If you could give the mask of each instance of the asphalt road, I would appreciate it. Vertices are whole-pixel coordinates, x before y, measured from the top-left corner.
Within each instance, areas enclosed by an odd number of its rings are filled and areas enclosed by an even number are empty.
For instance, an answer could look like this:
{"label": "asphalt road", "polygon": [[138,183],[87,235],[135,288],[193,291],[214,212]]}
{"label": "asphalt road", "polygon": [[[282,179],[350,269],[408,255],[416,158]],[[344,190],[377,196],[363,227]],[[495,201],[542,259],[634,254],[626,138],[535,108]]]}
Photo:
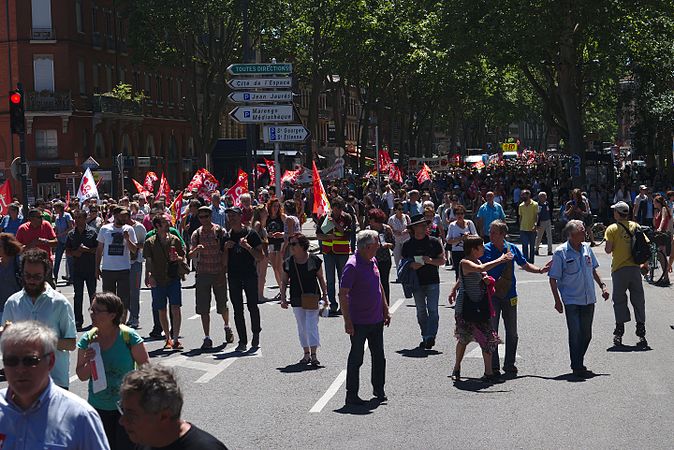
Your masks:
{"label": "asphalt road", "polygon": [[[648,351],[612,351],[613,315],[611,301],[598,303],[586,365],[599,376],[585,381],[575,381],[570,375],[565,317],[554,310],[547,277],[516,270],[519,289],[519,318],[518,377],[493,386],[471,380],[454,383],[449,377],[455,359],[454,319],[446,300],[453,283],[453,272],[442,269],[440,331],[434,351],[415,350],[420,340],[413,301],[403,298],[401,285],[392,284],[391,306],[394,311],[391,325],[385,332],[388,403],[365,407],[344,407],[344,372],[350,344],[340,317],[321,319],[320,368],[303,368],[294,364],[302,357],[292,311],[282,310],[277,303],[260,304],[262,320],[261,348],[242,357],[232,352],[237,342],[204,354],[198,350],[203,336],[199,319],[194,316],[194,289],[183,289],[183,340],[185,352],[162,352],[160,340],[146,342],[153,361],[175,366],[186,398],[183,417],[217,436],[232,449],[313,448],[607,448],[672,448],[674,429],[674,384],[672,380],[674,330],[674,288],[660,288],[646,285]],[[462,366],[462,376],[478,378],[484,372],[479,348],[472,343]],[[151,328],[150,292],[141,291],[141,334],[145,337]],[[609,258],[600,247],[596,251],[602,277],[611,288]],[[370,398],[368,354],[361,372],[361,397]],[[212,312],[212,334],[216,345],[223,343],[221,319]],[[626,326],[625,344],[635,345],[634,321]],[[86,398],[86,384],[75,380],[70,389]],[[72,298],[72,287],[58,287],[68,298]],[[536,263],[544,264],[550,257],[537,257]],[[270,270],[267,285],[275,284]],[[267,288],[269,298],[279,291]],[[72,376],[76,357],[71,356]]]}

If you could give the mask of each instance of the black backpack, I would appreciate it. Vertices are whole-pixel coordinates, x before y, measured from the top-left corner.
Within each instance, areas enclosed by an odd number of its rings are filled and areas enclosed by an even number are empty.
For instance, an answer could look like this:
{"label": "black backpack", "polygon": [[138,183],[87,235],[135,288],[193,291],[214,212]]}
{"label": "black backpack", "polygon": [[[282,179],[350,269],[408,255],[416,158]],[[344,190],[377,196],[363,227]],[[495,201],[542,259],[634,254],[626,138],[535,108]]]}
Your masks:
{"label": "black backpack", "polygon": [[651,252],[649,241],[641,227],[638,225],[633,235],[626,226],[619,222],[616,222],[621,226],[622,226],[630,237],[631,241],[631,252],[633,260],[637,264],[643,264],[650,258]]}

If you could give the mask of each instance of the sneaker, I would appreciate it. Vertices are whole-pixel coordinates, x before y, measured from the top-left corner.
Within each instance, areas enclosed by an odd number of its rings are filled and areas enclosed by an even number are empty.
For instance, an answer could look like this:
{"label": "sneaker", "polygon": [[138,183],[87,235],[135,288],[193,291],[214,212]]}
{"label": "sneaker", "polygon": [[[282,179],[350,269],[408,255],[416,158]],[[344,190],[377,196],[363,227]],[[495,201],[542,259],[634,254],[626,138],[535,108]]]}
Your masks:
{"label": "sneaker", "polygon": [[614,335],[613,340],[613,344],[615,347],[619,347],[623,346],[622,340],[622,336],[616,335]]}
{"label": "sneaker", "polygon": [[503,369],[504,373],[509,374],[516,374],[518,373],[518,369],[517,367],[513,365],[514,366],[507,366],[509,367],[504,366]]}
{"label": "sneaker", "polygon": [[149,333],[149,337],[153,339],[161,339],[163,336],[163,334],[161,330],[159,331],[153,330]]}
{"label": "sneaker", "polygon": [[381,402],[385,402],[389,400],[388,399],[384,391],[379,391],[381,392],[373,392],[373,395],[377,401]]}
{"label": "sneaker", "polygon": [[183,350],[184,348],[184,347],[181,342],[177,339],[176,338],[173,342],[172,347],[174,350]]}
{"label": "sneaker", "polygon": [[247,344],[245,343],[239,343],[235,350],[235,351],[239,353],[243,353],[247,351]]}
{"label": "sneaker", "polygon": [[228,343],[233,343],[234,339],[234,336],[231,327],[225,327],[225,342]]}
{"label": "sneaker", "polygon": [[207,350],[205,349],[211,349],[213,346],[212,340],[208,337],[205,337],[202,344],[201,349]]}
{"label": "sneaker", "polygon": [[639,340],[636,345],[638,349],[639,348],[646,348],[648,347],[648,343],[645,337],[641,336],[643,337],[639,337]]}
{"label": "sneaker", "polygon": [[432,349],[435,344],[435,337],[430,337],[425,341],[426,343],[425,348],[429,350]]}
{"label": "sneaker", "polygon": [[167,339],[163,347],[164,350],[171,350],[173,347],[172,343],[170,339]]}
{"label": "sneaker", "polygon": [[254,333],[251,342],[251,346],[256,348],[259,347],[259,333]]}

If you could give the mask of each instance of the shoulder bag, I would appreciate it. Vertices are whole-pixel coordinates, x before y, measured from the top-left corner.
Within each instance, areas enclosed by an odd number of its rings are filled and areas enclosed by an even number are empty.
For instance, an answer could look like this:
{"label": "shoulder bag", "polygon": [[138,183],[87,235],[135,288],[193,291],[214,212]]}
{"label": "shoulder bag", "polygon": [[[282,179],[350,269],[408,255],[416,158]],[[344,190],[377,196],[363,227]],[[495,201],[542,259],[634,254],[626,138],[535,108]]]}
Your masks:
{"label": "shoulder bag", "polygon": [[297,276],[298,276],[298,281],[301,291],[301,307],[306,310],[317,310],[320,298],[319,294],[311,293],[306,293],[304,292],[302,280],[295,260],[293,257],[293,262]]}
{"label": "shoulder bag", "polygon": [[465,279],[462,268],[460,269],[463,286],[463,306],[461,315],[464,320],[468,322],[480,323],[487,322],[490,317],[490,312],[488,295],[486,289],[477,303],[469,298],[466,288]]}
{"label": "shoulder bag", "polygon": [[[496,280],[495,285],[495,291],[494,295],[500,299],[505,299],[509,292],[512,286],[513,273],[514,261],[507,261],[506,266],[498,280]],[[506,249],[508,250],[507,244]]]}

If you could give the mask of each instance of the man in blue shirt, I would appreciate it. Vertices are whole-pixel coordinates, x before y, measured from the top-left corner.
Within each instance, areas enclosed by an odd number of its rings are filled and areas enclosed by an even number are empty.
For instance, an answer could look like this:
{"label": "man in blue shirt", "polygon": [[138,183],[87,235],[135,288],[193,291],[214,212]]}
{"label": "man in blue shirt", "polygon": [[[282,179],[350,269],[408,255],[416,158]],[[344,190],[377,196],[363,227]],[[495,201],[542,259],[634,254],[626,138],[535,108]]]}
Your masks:
{"label": "man in blue shirt", "polygon": [[37,321],[23,321],[8,326],[1,338],[0,345],[8,388],[0,390],[0,448],[27,450],[47,448],[65,448],[75,450],[88,450],[92,449],[109,450],[109,446],[101,420],[96,410],[80,397],[58,387],[50,378],[50,372],[54,366],[58,343],[56,333]]}
{"label": "man in blue shirt", "polygon": [[[518,342],[517,327],[517,305],[518,301],[514,266],[514,262],[527,272],[541,274],[547,272],[549,267],[539,267],[527,261],[520,250],[513,244],[505,240],[508,231],[507,224],[501,220],[497,220],[491,223],[489,231],[491,242],[485,245],[484,254],[480,259],[482,263],[487,263],[497,259],[509,251],[513,254],[513,260],[508,263],[499,265],[487,272],[496,280],[496,292],[492,300],[496,315],[492,319],[493,329],[498,332],[500,318],[502,314],[505,328],[505,355],[503,369],[506,374],[515,375],[519,371],[515,365],[516,351]],[[492,365],[495,375],[500,375],[500,363],[498,350],[493,353],[492,360]]]}
{"label": "man in blue shirt", "polygon": [[218,225],[224,229],[227,229],[227,225],[226,208],[221,202],[220,192],[216,191],[211,194],[211,203],[210,207],[212,211],[211,218],[211,222]]}
{"label": "man in blue shirt", "polygon": [[554,253],[549,273],[550,285],[555,301],[555,308],[561,315],[565,308],[572,373],[581,378],[588,378],[595,375],[584,366],[584,357],[591,340],[593,316],[596,300],[593,280],[602,288],[602,296],[606,301],[610,296],[596,269],[598,264],[589,243],[584,243],[585,229],[583,222],[579,220],[571,220],[564,229],[568,237],[568,241],[557,248]]}
{"label": "man in blue shirt", "polygon": [[485,195],[486,202],[479,208],[476,216],[478,231],[485,243],[490,242],[490,229],[491,223],[497,220],[505,221],[506,217],[502,206],[494,201],[494,193],[490,191]]}

